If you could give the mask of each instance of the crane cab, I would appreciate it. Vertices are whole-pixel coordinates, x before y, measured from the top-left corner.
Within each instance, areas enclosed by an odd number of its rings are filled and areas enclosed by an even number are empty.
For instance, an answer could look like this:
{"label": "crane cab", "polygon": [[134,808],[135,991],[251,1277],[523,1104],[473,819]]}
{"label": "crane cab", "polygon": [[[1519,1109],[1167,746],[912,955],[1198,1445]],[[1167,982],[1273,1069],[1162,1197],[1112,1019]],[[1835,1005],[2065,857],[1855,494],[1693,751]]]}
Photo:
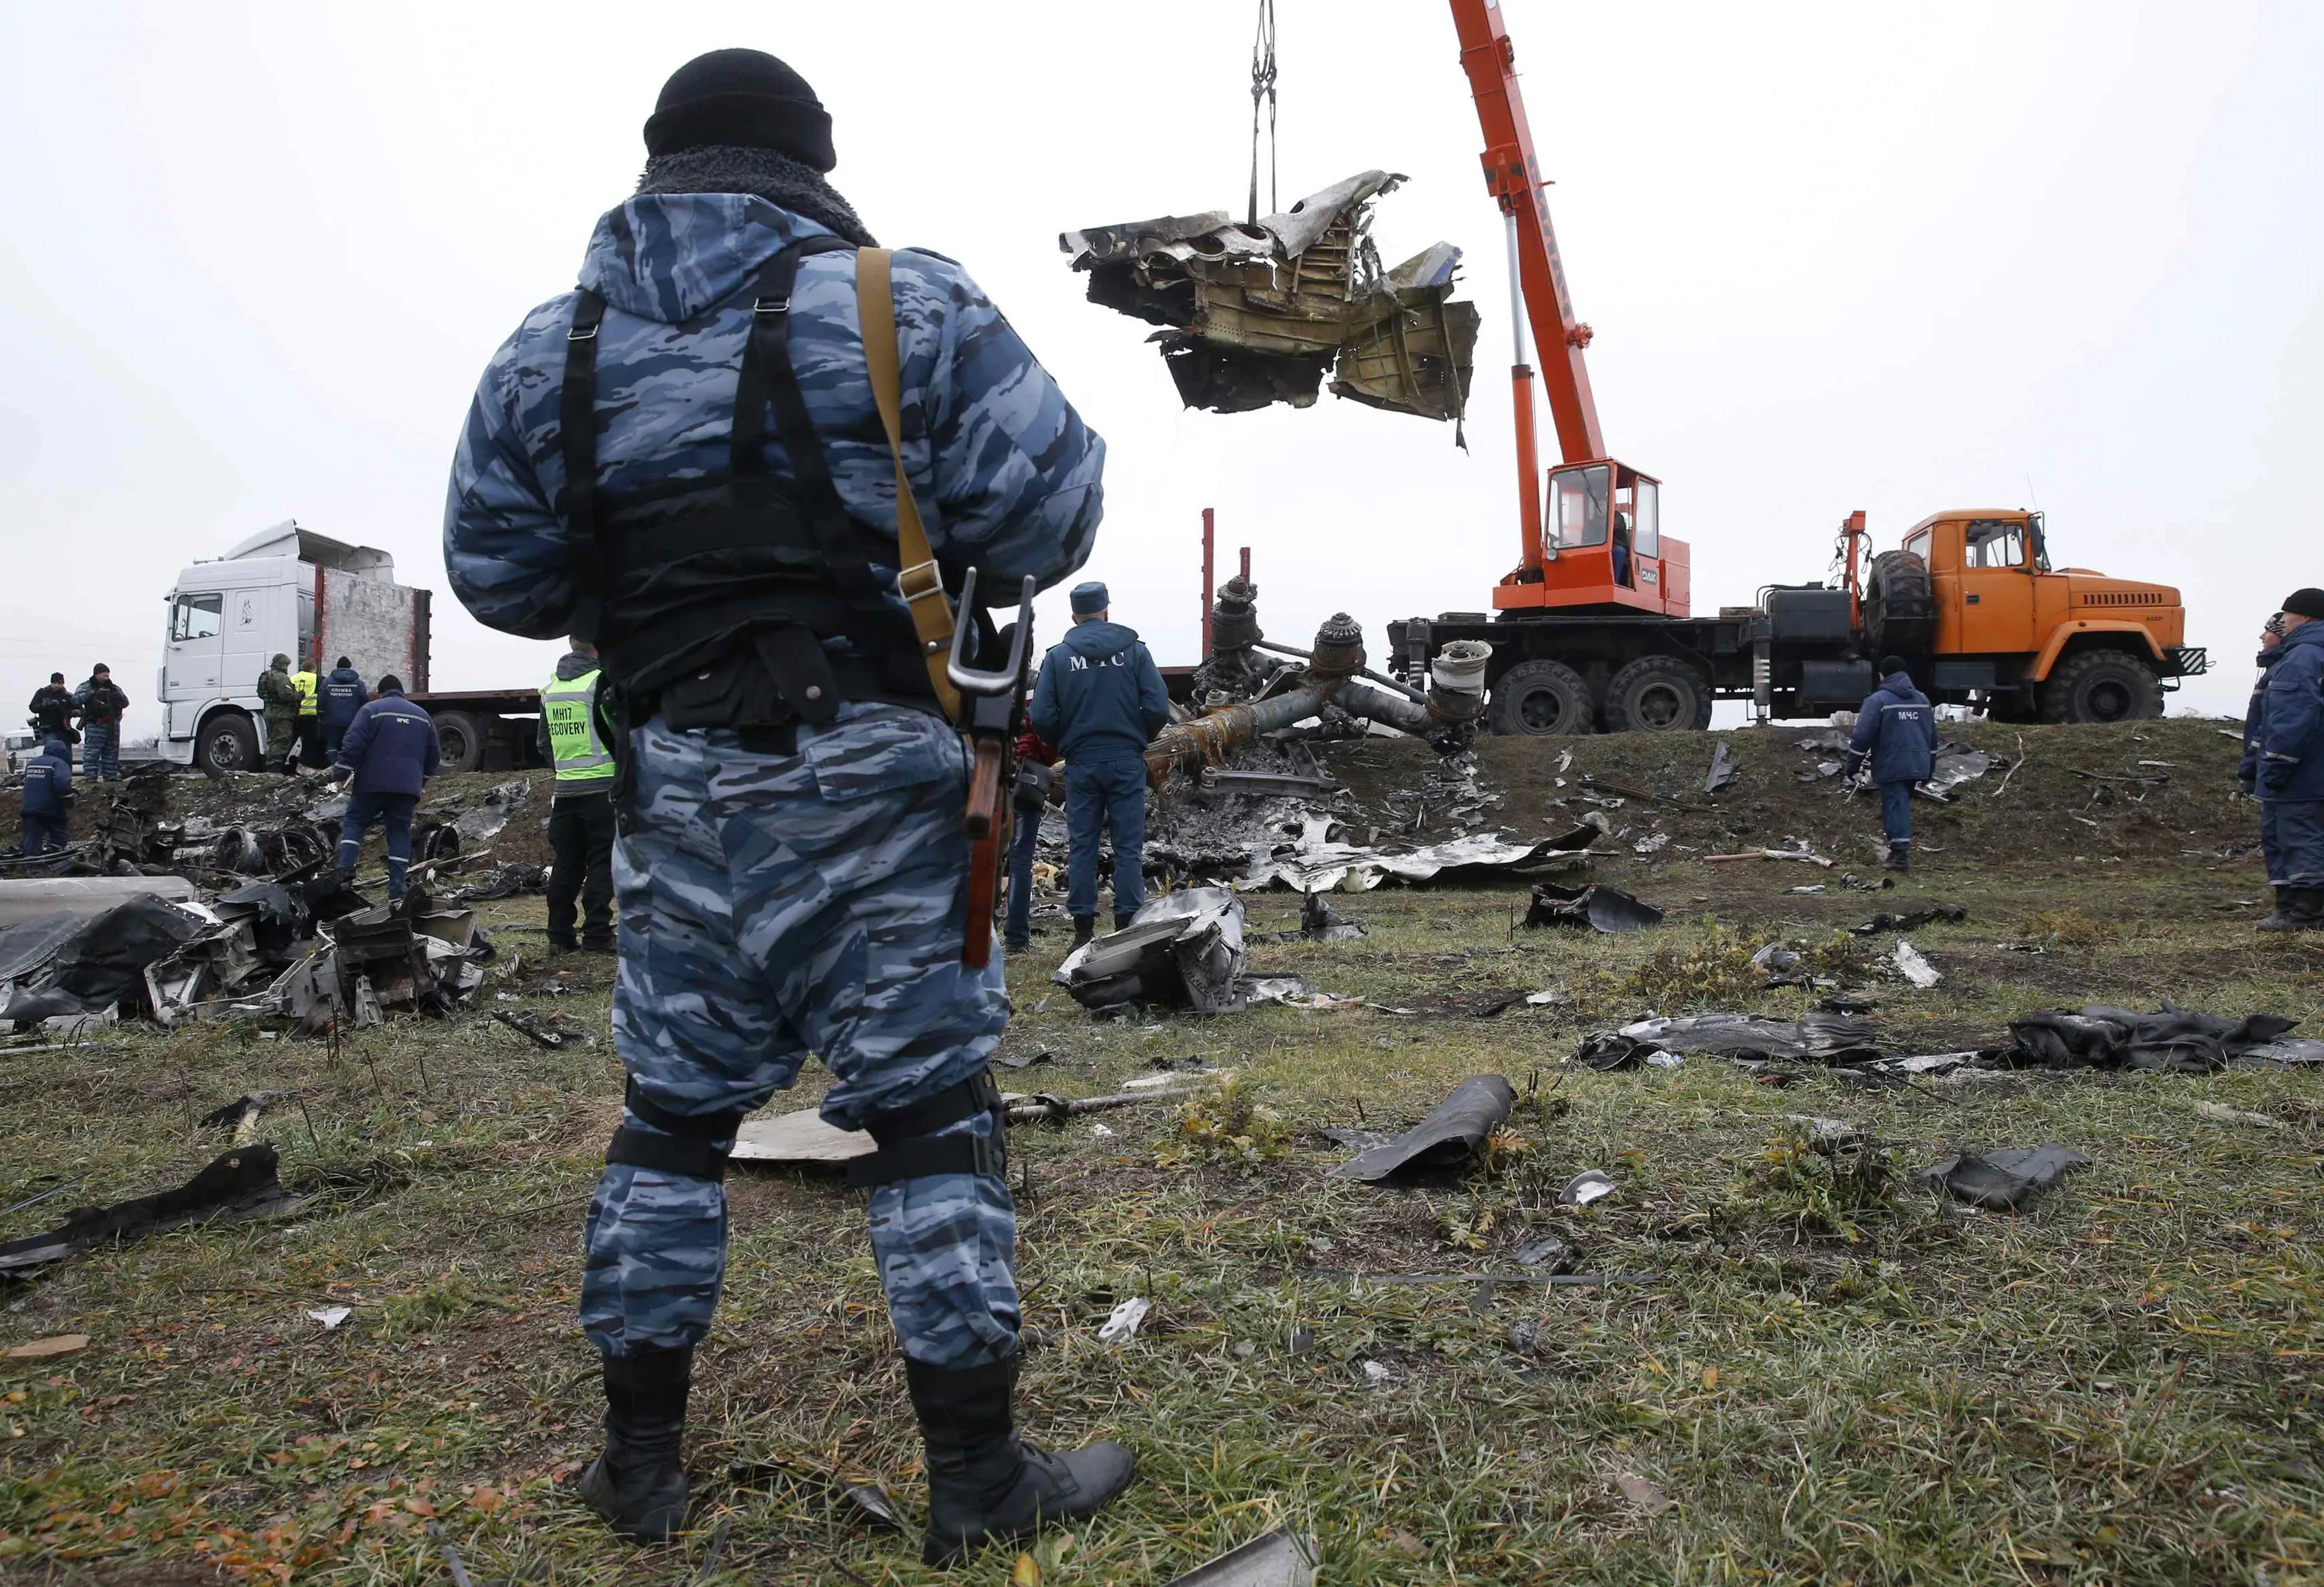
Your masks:
{"label": "crane cab", "polygon": [[1539,547],[1526,546],[1526,561],[1495,589],[1494,604],[1499,611],[1548,609],[1687,616],[1691,593],[1688,549],[1685,544],[1662,535],[1659,519],[1659,481],[1614,459],[1596,459],[1555,467],[1548,473]]}

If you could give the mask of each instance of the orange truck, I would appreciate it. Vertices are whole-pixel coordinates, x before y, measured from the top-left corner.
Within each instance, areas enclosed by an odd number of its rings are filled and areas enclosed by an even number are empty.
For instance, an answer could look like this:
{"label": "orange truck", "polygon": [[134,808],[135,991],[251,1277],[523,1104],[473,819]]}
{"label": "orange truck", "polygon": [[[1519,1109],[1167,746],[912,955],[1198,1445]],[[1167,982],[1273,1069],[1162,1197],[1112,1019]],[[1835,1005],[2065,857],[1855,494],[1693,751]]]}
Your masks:
{"label": "orange truck", "polygon": [[[1976,706],[2008,721],[2114,722],[2161,715],[2165,690],[2206,669],[2205,651],[2185,645],[2184,612],[2175,588],[2052,566],[2039,512],[1959,509],[1932,514],[1908,531],[1900,549],[1867,558],[1864,513],[1854,513],[1840,531],[1844,575],[1836,584],[1768,587],[1755,605],[1693,617],[1687,544],[1665,533],[1659,480],[1608,454],[1584,362],[1592,330],[1576,318],[1517,79],[1515,51],[1496,0],[1451,0],[1462,61],[1483,134],[1485,182],[1504,215],[1511,285],[1520,559],[1492,592],[1492,609],[1389,623],[1390,664],[1403,678],[1425,679],[1436,651],[1454,640],[1489,645],[1488,723],[1500,734],[1559,734],[1708,727],[1714,698],[1749,699],[1758,718],[1812,716],[1858,704],[1873,689],[1877,660],[1897,654],[1932,700]],[[1545,476],[1538,464],[1529,332],[1562,458]]]}

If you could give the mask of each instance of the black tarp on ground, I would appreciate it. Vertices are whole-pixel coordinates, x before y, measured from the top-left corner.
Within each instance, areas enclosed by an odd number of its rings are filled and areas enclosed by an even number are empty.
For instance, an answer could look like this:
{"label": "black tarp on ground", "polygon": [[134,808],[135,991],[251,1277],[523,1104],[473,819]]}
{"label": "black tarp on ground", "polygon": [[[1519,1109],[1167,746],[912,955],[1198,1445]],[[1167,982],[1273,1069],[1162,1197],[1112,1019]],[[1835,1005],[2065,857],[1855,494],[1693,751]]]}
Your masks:
{"label": "black tarp on ground", "polygon": [[125,1013],[145,1004],[143,974],[147,966],[168,956],[208,927],[198,916],[157,897],[142,894],[86,921],[58,950],[40,990],[19,992],[0,1013],[0,1020],[30,1021],[93,1013],[118,1001]]}
{"label": "black tarp on ground", "polygon": [[2218,1071],[2252,1049],[2262,1047],[2294,1028],[2300,1021],[2273,1014],[2255,1014],[2238,1019],[2187,1011],[2166,1002],[2162,1011],[2149,1015],[2102,1005],[2087,1006],[2078,1011],[2052,1010],[2030,1015],[2010,1021],[2010,1044],[1987,1055],[1988,1061],[2002,1066],[2064,1069],[2085,1067],[2206,1074]]}
{"label": "black tarp on ground", "polygon": [[1450,1167],[1464,1162],[1508,1116],[1515,1102],[1515,1093],[1506,1076],[1487,1074],[1467,1079],[1416,1127],[1384,1144],[1372,1147],[1329,1171],[1331,1176],[1376,1183],[1406,1169]]}

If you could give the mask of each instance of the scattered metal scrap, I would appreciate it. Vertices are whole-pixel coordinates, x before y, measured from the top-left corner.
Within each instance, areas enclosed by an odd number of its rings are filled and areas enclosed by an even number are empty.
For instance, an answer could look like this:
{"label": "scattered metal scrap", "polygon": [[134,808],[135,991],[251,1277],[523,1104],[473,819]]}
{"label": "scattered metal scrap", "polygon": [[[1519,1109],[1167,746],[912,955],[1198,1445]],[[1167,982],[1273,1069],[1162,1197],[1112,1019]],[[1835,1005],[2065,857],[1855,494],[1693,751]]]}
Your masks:
{"label": "scattered metal scrap", "polygon": [[1250,411],[1281,401],[1296,408],[1314,405],[1325,369],[1333,371],[1333,393],[1383,409],[1457,420],[1465,410],[1479,318],[1475,306],[1451,298],[1461,251],[1441,242],[1391,270],[1383,270],[1370,232],[1370,203],[1406,180],[1376,169],[1344,180],[1252,225],[1237,225],[1222,211],[1159,217],[1061,234],[1059,241],[1074,269],[1090,273],[1089,300],[1166,328],[1154,335],[1185,404],[1220,412]]}
{"label": "scattered metal scrap", "polygon": [[[2238,1020],[2183,1010],[2166,1001],[2162,1010],[2151,1016],[2102,1005],[2030,1014],[2009,1022],[2010,1043],[1988,1054],[1995,1066],[2061,1069],[2087,1067],[2209,1074],[2235,1064],[2268,1065],[2284,1036],[2300,1021],[2273,1014],[2255,1014]],[[2322,1050],[2324,1043],[2307,1043]]]}
{"label": "scattered metal scrap", "polygon": [[1734,760],[1728,742],[1722,739],[1714,742],[1713,756],[1707,774],[1703,790],[1707,794],[1720,792],[1732,784],[1740,771]]}
{"label": "scattered metal scrap", "polygon": [[1906,931],[1939,922],[1960,923],[1969,918],[1965,907],[1946,903],[1936,903],[1924,908],[1900,914],[1886,912],[1877,913],[1863,923],[1849,929],[1853,936],[1869,937],[1890,931]]}
{"label": "scattered metal scrap", "polygon": [[554,1018],[545,1020],[524,1011],[495,1009],[490,1011],[493,1019],[530,1039],[544,1049],[554,1051],[586,1043],[592,1039],[586,1032],[562,1029],[562,1021]]}
{"label": "scattered metal scrap", "polygon": [[1530,842],[1513,841],[1491,833],[1475,834],[1425,846],[1364,845],[1305,836],[1286,851],[1255,863],[1236,888],[1247,890],[1281,884],[1308,894],[1323,890],[1360,891],[1374,889],[1391,877],[1408,883],[1473,881],[1498,874],[1527,877],[1587,866],[1586,848],[1600,835],[1598,828],[1583,825],[1565,834]]}
{"label": "scattered metal scrap", "polygon": [[1084,1007],[1102,1010],[1139,1002],[1186,1005],[1205,1013],[1231,1012],[1244,1006],[1236,984],[1245,967],[1244,913],[1240,900],[1225,889],[1195,887],[1148,901],[1126,929],[1098,939],[1070,954],[1052,977]]}
{"label": "scattered metal scrap", "polygon": [[1654,1018],[1587,1036],[1571,1061],[1599,1069],[1627,1068],[1648,1061],[1653,1054],[1705,1054],[1737,1059],[1808,1058],[1836,1066],[1854,1065],[1882,1057],[1873,1028],[1845,1015],[1818,1010],[1793,1022],[1755,1015],[1726,1012],[1674,1018]]}
{"label": "scattered metal scrap", "polygon": [[1804,862],[1825,869],[1831,869],[1835,862],[1813,853],[1803,840],[1794,840],[1796,846],[1781,849],[1760,848],[1702,856],[1702,863],[1716,864],[1753,860]]}
{"label": "scattered metal scrap", "polygon": [[1942,1188],[1957,1199],[1991,1210],[2010,1211],[2029,1198],[2059,1184],[2069,1170],[2088,1166],[2090,1158],[2052,1141],[2036,1149],[2002,1149],[1981,1154],[1965,1152],[1943,1158],[1914,1176],[1919,1184]]}
{"label": "scattered metal scrap", "polygon": [[1236,1547],[1170,1581],[1165,1587],[1310,1587],[1320,1555],[1314,1536],[1278,1527]]}
{"label": "scattered metal scrap", "polygon": [[[731,1158],[734,1162],[779,1167],[841,1167],[877,1151],[877,1144],[868,1132],[842,1130],[825,1121],[812,1106],[773,1115],[752,1116],[740,1127]],[[1180,1101],[1207,1088],[1198,1085],[1167,1089],[1141,1089],[1071,1099],[1047,1093],[1002,1093],[1009,1124],[1060,1123],[1073,1117],[1157,1103]]]}
{"label": "scattered metal scrap", "polygon": [[1578,927],[1609,934],[1628,934],[1660,924],[1665,911],[1619,889],[1600,882],[1572,889],[1545,881],[1536,883],[1524,923],[1527,927]]}
{"label": "scattered metal scrap", "polygon": [[0,1244],[0,1276],[16,1275],[83,1252],[103,1244],[119,1244],[217,1218],[241,1223],[285,1215],[304,1204],[283,1187],[277,1177],[277,1155],[272,1145],[260,1143],[233,1149],[210,1162],[182,1186],[104,1207],[78,1209],[54,1230]]}
{"label": "scattered metal scrap", "polygon": [[168,956],[205,930],[206,912],[147,893],[133,896],[96,917],[77,921],[69,933],[60,934],[61,923],[53,917],[23,924],[6,934],[26,947],[45,947],[45,957],[26,965],[23,951],[10,956],[20,962],[0,1019],[18,1028],[55,1020],[78,1020],[137,1011],[146,1007],[144,975],[148,966]]}
{"label": "scattered metal scrap", "polygon": [[779,1458],[730,1463],[727,1472],[729,1481],[739,1486],[755,1489],[776,1480],[821,1490],[837,1499],[855,1518],[878,1530],[902,1530],[906,1524],[899,1507],[880,1484],[867,1481],[858,1481],[839,1471],[818,1463]]}
{"label": "scattered metal scrap", "polygon": [[1386,1144],[1372,1147],[1330,1170],[1330,1176],[1375,1183],[1411,1169],[1451,1167],[1466,1162],[1507,1118],[1515,1103],[1515,1093],[1506,1076],[1484,1074],[1466,1080],[1418,1125]]}

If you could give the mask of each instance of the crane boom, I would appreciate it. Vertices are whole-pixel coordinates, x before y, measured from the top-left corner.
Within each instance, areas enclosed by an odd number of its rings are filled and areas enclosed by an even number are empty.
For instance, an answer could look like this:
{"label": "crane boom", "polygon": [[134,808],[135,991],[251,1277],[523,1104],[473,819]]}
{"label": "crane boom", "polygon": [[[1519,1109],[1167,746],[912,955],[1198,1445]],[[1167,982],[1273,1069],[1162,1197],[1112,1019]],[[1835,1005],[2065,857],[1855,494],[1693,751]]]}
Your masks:
{"label": "crane boom", "polygon": [[1563,461],[1574,462],[1607,457],[1584,357],[1591,332],[1575,317],[1543,189],[1545,185],[1514,64],[1514,48],[1497,0],[1451,0],[1462,57],[1486,144],[1481,159],[1489,189],[1510,223],[1524,301]]}

